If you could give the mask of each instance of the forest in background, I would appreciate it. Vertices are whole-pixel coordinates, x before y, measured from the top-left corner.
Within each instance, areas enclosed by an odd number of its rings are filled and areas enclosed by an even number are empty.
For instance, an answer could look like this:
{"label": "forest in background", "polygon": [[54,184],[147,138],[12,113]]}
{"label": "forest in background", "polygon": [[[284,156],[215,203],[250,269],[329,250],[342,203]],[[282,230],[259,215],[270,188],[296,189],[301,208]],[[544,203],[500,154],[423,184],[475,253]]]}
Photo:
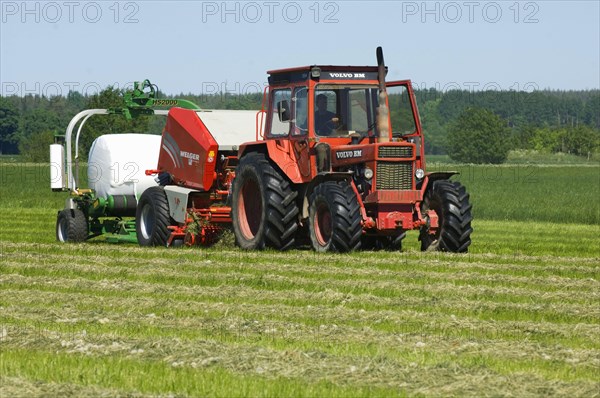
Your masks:
{"label": "forest in background", "polygon": [[[600,90],[571,91],[543,90],[530,92],[518,91],[479,91],[455,90],[444,92],[433,88],[415,90],[425,137],[427,154],[448,154],[448,133],[469,108],[484,109],[496,115],[505,127],[502,133],[506,137],[503,141],[509,150],[532,150],[548,153],[568,153],[589,158],[600,152]],[[37,95],[0,97],[0,154],[20,154],[27,161],[47,161],[47,148],[56,133],[63,134],[70,120],[75,114],[84,109],[114,107],[121,105],[122,90],[109,87],[99,93],[85,96],[73,90],[65,96],[55,96],[49,97]],[[130,132],[139,133],[160,133],[164,119],[143,117],[128,121],[121,115],[112,115],[107,117],[90,119],[81,142],[82,153],[86,153],[94,138],[101,134]],[[181,98],[191,100],[204,109],[261,109],[262,93],[237,94],[231,93],[216,93],[208,95],[183,94],[175,95],[160,95],[161,98]]]}

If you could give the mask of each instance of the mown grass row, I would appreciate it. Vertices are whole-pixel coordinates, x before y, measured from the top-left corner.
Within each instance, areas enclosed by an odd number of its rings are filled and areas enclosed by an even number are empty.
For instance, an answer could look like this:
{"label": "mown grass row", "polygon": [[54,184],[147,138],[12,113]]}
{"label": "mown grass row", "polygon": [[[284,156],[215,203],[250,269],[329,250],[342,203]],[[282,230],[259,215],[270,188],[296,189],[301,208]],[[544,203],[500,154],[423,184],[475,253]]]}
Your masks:
{"label": "mown grass row", "polygon": [[[454,177],[465,185],[470,193],[474,208],[473,212],[475,219],[496,220],[531,221],[600,225],[600,203],[597,199],[600,195],[600,165],[593,163],[585,166],[503,165],[458,165],[429,162],[428,171],[447,170],[451,169],[461,172],[460,176]],[[34,208],[45,209],[51,214],[63,207],[66,194],[51,193],[49,187],[50,169],[47,165],[0,163],[0,208],[5,210],[13,208],[29,209]],[[82,187],[86,187],[85,172],[81,171]]]}
{"label": "mown grass row", "polygon": [[[473,223],[474,231],[472,235],[472,244],[469,250],[469,254],[478,254],[493,253],[516,257],[529,255],[538,256],[600,257],[600,245],[597,240],[600,233],[600,225],[567,224],[544,222],[530,222],[514,221],[500,222],[492,220],[475,219]],[[0,240],[8,242],[53,243],[56,239],[55,234],[56,210],[35,208],[11,210],[0,208]],[[418,232],[410,231],[403,243],[403,252],[419,252]],[[104,246],[98,244],[104,240],[100,237],[86,243],[94,250],[106,251]],[[218,247],[232,248],[232,245],[219,245]],[[317,254],[309,252],[302,255],[311,255],[316,256]],[[202,256],[201,252],[196,250],[197,254]]]}
{"label": "mown grass row", "polygon": [[[402,252],[358,252],[345,255],[318,254],[308,250],[244,252],[224,243],[212,248],[140,248],[135,245],[110,245],[97,240],[75,245],[56,244],[54,236],[55,212],[63,206],[64,194],[50,194],[45,187],[29,183],[37,169],[23,169],[23,174],[4,168],[0,176],[13,182],[0,185],[0,396],[128,395],[251,396],[500,396],[594,396],[600,388],[597,375],[600,368],[600,229],[593,217],[599,205],[573,206],[571,193],[583,201],[596,192],[567,184],[574,192],[540,192],[564,205],[568,198],[573,218],[549,222],[525,222],[518,217],[553,220],[562,209],[542,207],[531,190],[498,185],[476,175],[485,169],[473,168],[473,201],[476,208],[472,250],[466,255],[420,252],[415,232],[408,235]],[[516,220],[501,221],[499,209],[506,213],[508,190],[529,195]],[[545,181],[565,181],[575,168],[568,172],[539,168]],[[582,173],[591,181],[600,168],[592,166]]]}
{"label": "mown grass row", "polygon": [[[258,285],[252,281],[247,284],[236,284],[232,286],[211,286],[215,279],[207,278],[189,286],[167,283],[135,281],[123,282],[119,279],[106,278],[99,282],[82,277],[30,276],[22,276],[24,272],[13,266],[5,271],[20,272],[18,278],[2,278],[16,291],[35,289],[39,294],[56,292],[67,294],[95,295],[107,300],[124,290],[144,289],[136,293],[141,297],[170,299],[174,301],[174,308],[190,301],[209,303],[231,303],[242,302],[246,305],[258,306],[271,303],[284,291],[287,296],[276,301],[289,312],[281,316],[286,317],[304,307],[337,308],[342,307],[351,314],[361,313],[360,319],[366,317],[365,311],[390,311],[391,320],[397,317],[392,313],[401,307],[415,309],[423,313],[430,312],[435,315],[436,311],[430,308],[430,304],[439,300],[442,295],[448,297],[436,309],[445,305],[449,312],[483,320],[501,320],[503,311],[510,320],[517,320],[517,311],[523,312],[526,317],[524,321],[542,319],[549,322],[564,323],[579,321],[584,322],[594,322],[600,310],[590,305],[598,301],[597,292],[587,292],[586,297],[580,296],[566,298],[569,289],[562,290],[557,294],[505,287],[495,289],[467,287],[460,285],[439,283],[426,285],[407,284],[403,296],[379,295],[376,288],[367,293],[356,293],[342,284],[334,293],[330,290],[314,291],[299,287],[284,290],[279,287]],[[476,315],[467,310],[477,306],[480,310]],[[262,295],[254,296],[260,288]]]}
{"label": "mown grass row", "polygon": [[[598,386],[598,264],[595,258],[553,258],[485,253],[468,256],[425,254],[409,251],[402,262],[395,253],[355,253],[347,256],[317,255],[307,251],[248,253],[232,249],[187,250],[143,249],[125,245],[91,244],[69,245],[2,242],[1,305],[0,324],[4,327],[2,373],[19,381],[37,379],[124,392],[228,395],[386,395],[493,394],[591,394]],[[28,365],[31,358],[56,367],[56,371],[40,370]],[[114,376],[112,366],[132,376]],[[143,383],[138,373],[154,379],[152,383]],[[272,380],[277,390],[264,387]]]}
{"label": "mown grass row", "polygon": [[[25,305],[39,316],[51,311],[60,304],[64,307],[60,319],[72,326],[84,328],[89,319],[76,317],[80,313],[92,314],[87,310],[95,304],[96,314],[112,314],[116,320],[119,313],[128,313],[127,320],[148,321],[149,313],[164,320],[203,318],[217,330],[227,328],[226,320],[219,324],[224,312],[230,319],[248,317],[256,320],[295,325],[296,331],[317,331],[321,324],[333,321],[353,327],[369,324],[371,329],[383,333],[417,333],[425,330],[435,334],[464,337],[476,332],[482,339],[500,336],[506,340],[519,341],[525,332],[532,343],[561,343],[564,347],[600,349],[600,345],[595,341],[598,311],[592,304],[523,304],[515,305],[496,303],[491,299],[478,303],[470,299],[461,299],[455,295],[445,301],[431,297],[413,298],[412,290],[397,298],[382,298],[372,295],[334,294],[330,291],[314,294],[297,289],[289,291],[296,299],[279,299],[274,291],[241,287],[239,292],[225,288],[220,289],[199,287],[178,292],[176,287],[136,283],[136,300],[131,299],[129,289],[109,288],[104,285],[96,286],[83,279],[63,279],[56,281],[45,278],[3,279],[11,287],[3,294],[19,298],[10,307]],[[153,305],[162,300],[171,302],[167,309]],[[569,324],[578,323],[576,330],[569,330]],[[137,305],[135,310],[130,309],[133,304]],[[12,313],[7,308],[6,317]],[[94,299],[102,299],[99,305]],[[573,314],[565,317],[565,311]],[[35,318],[40,322],[49,320]],[[444,326],[453,326],[445,331]],[[71,301],[78,303],[70,306]]]}
{"label": "mown grass row", "polygon": [[[50,353],[43,350],[33,353],[27,350],[16,349],[3,353],[4,360],[0,365],[0,370],[5,374],[18,374],[24,379],[52,380],[55,385],[42,387],[40,396],[46,396],[48,390],[54,391],[58,397],[69,391],[74,391],[78,397],[81,392],[87,392],[93,395],[109,395],[116,396],[144,394],[154,395],[169,392],[191,396],[284,396],[313,397],[325,394],[336,397],[344,397],[376,395],[385,396],[391,389],[370,387],[358,389],[354,386],[337,386],[333,389],[333,383],[325,381],[307,385],[303,378],[244,376],[218,365],[196,368],[189,366],[174,366],[166,361],[142,360],[127,357],[109,356],[98,357],[81,354]],[[16,385],[14,389],[4,387],[7,393],[23,391],[20,384],[12,382]],[[31,360],[27,362],[18,360],[25,355]],[[83,389],[78,388],[81,384],[77,380],[85,380]],[[165,380],[170,388],[165,392]]]}

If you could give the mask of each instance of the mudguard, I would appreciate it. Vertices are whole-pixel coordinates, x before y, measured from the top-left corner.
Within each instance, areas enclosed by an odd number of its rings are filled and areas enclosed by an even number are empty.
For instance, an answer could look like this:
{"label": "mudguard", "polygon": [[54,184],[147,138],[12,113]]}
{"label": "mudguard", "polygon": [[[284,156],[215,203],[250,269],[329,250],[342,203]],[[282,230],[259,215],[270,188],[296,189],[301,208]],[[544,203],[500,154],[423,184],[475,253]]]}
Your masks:
{"label": "mudguard", "polygon": [[434,172],[426,173],[427,178],[428,176],[429,183],[430,183],[437,180],[446,180],[453,176],[454,175],[458,175],[461,173],[457,171],[444,171],[442,172]]}
{"label": "mudguard", "polygon": [[295,184],[300,184],[311,180],[311,176],[303,176],[301,172],[296,159],[289,154],[294,152],[290,149],[294,142],[290,140],[286,138],[279,140],[274,139],[270,140],[247,143],[241,145],[238,154],[240,160],[245,153],[254,152],[259,152],[264,153],[271,162],[284,173],[288,180]]}

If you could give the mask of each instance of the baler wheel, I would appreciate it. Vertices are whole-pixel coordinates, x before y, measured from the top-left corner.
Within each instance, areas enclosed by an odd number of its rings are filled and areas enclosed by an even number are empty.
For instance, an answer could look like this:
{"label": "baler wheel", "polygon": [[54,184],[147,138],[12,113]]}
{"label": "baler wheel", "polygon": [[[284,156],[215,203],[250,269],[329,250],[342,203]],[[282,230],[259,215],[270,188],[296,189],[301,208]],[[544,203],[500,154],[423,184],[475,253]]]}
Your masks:
{"label": "baler wheel", "polygon": [[138,242],[140,246],[166,246],[171,232],[168,228],[172,223],[169,212],[169,207],[167,197],[162,186],[157,186],[146,189],[139,200],[136,212],[136,230]]}
{"label": "baler wheel", "polygon": [[233,228],[237,245],[244,249],[262,249],[270,247],[280,250],[290,249],[294,244],[298,225],[297,221],[299,210],[296,200],[297,192],[293,191],[289,182],[266,158],[263,153],[252,152],[243,156],[240,160],[233,183],[232,192],[232,214]]}
{"label": "baler wheel", "polygon": [[58,213],[56,227],[56,237],[59,242],[81,242],[86,240],[88,236],[88,221],[83,211],[76,209],[64,209]]}
{"label": "baler wheel", "polygon": [[458,182],[453,182],[446,180],[439,180],[433,182],[432,186],[427,190],[422,206],[422,214],[425,215],[428,210],[435,210],[438,216],[438,228],[435,234],[431,234],[428,227],[421,228],[419,237],[422,251],[443,251],[459,253],[466,253],[471,242],[470,236],[472,232],[471,224],[472,218],[472,206],[469,202],[469,195],[464,187]]}
{"label": "baler wheel", "polygon": [[309,213],[309,229],[312,246],[318,252],[334,251],[339,252],[346,252],[359,249],[361,245],[362,228],[360,208],[356,195],[346,180],[340,181],[326,181],[318,185],[310,196]]}

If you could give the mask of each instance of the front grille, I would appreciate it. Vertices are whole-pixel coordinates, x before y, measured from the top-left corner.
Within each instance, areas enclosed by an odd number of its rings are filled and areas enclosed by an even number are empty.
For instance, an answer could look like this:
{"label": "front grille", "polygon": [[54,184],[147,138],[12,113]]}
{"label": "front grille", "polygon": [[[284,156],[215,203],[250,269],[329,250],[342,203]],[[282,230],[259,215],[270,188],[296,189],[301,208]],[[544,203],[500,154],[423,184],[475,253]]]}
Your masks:
{"label": "front grille", "polygon": [[413,158],[413,146],[379,146],[378,157],[381,158]]}
{"label": "front grille", "polygon": [[376,177],[376,189],[381,190],[412,190],[413,166],[412,162],[389,162],[382,161],[377,162]]}

